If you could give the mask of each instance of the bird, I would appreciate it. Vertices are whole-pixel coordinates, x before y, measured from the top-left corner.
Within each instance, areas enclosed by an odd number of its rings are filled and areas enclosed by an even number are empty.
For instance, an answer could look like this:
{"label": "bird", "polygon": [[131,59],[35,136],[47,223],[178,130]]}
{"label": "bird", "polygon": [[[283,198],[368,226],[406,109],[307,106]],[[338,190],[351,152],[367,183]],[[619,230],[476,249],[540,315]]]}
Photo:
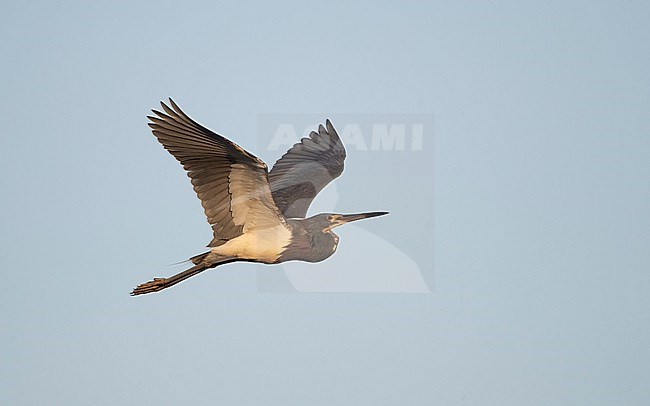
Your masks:
{"label": "bird", "polygon": [[147,116],[152,133],[167,151],[180,162],[187,173],[213,231],[213,238],[207,246],[209,250],[188,259],[194,266],[168,278],[155,278],[136,287],[131,292],[132,296],[157,292],[175,285],[208,269],[238,261],[273,264],[291,261],[320,262],[330,257],[337,250],[339,238],[332,230],[337,227],[350,222],[389,214],[383,211],[354,214],[322,213],[307,218],[308,208],[318,193],[343,172],[346,151],[330,120],[292,146],[274,165],[270,172],[264,162],[232,141],[202,126],[183,112],[170,97],[168,105],[161,101],[162,111],[153,109],[154,115]]}

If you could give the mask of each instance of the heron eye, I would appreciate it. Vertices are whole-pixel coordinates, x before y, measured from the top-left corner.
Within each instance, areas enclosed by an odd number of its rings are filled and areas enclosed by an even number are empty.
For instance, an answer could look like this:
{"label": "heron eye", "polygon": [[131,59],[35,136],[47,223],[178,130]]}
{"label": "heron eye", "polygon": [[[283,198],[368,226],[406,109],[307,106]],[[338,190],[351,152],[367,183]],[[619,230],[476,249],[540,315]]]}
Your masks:
{"label": "heron eye", "polygon": [[332,217],[331,215],[326,218],[330,221],[334,220],[333,219],[333,215]]}

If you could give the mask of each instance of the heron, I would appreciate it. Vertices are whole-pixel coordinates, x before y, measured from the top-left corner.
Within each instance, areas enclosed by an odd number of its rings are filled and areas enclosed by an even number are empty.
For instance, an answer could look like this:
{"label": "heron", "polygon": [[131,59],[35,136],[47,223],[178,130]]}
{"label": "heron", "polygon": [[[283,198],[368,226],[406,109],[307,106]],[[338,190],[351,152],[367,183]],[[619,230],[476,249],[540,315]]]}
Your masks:
{"label": "heron", "polygon": [[346,151],[330,120],[292,146],[274,165],[270,172],[264,162],[235,143],[199,124],[182,111],[170,97],[168,105],[161,101],[162,111],[152,109],[153,115],[147,117],[153,134],[168,152],[180,162],[187,173],[213,231],[213,238],[207,246],[210,250],[188,259],[194,266],[168,278],[157,278],[139,285],[131,291],[132,296],[157,292],[175,285],[210,268],[238,261],[274,264],[290,261],[320,262],[330,257],[338,249],[339,237],[331,230],[349,222],[389,214],[383,211],[352,214],[322,213],[306,218],[309,206],[318,193],[343,172]]}

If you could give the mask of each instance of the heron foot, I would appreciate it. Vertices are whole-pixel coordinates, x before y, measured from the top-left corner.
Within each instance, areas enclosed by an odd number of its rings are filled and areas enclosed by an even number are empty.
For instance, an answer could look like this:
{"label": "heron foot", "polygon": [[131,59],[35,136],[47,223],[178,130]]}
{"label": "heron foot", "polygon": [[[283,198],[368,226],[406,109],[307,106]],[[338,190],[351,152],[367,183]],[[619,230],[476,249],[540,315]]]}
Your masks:
{"label": "heron foot", "polygon": [[149,281],[139,285],[131,291],[131,296],[132,296],[157,292],[165,288],[167,280],[166,278],[155,278],[151,281]]}

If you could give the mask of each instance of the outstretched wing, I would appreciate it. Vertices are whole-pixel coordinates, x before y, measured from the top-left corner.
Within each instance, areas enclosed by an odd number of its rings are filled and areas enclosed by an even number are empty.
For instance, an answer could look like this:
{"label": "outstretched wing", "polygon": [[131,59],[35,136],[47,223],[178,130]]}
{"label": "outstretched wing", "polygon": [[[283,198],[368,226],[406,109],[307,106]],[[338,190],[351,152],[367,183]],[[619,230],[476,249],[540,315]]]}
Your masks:
{"label": "outstretched wing", "polygon": [[208,246],[215,247],[252,229],[285,225],[285,221],[272,198],[268,180],[268,173],[266,164],[234,143],[202,126],[186,115],[170,98],[171,108],[161,101],[164,112],[153,110],[156,116],[148,116],[153,133],[159,141],[184,167],[201,202],[208,220],[213,229],[214,237]]}
{"label": "outstretched wing", "polygon": [[311,132],[308,138],[306,137],[296,144],[276,162],[269,174],[269,180],[273,198],[277,206],[286,218],[304,218],[311,203],[318,193],[328,184],[343,172],[346,153],[345,149],[336,131],[328,118],[325,127],[320,124],[318,132]]}

